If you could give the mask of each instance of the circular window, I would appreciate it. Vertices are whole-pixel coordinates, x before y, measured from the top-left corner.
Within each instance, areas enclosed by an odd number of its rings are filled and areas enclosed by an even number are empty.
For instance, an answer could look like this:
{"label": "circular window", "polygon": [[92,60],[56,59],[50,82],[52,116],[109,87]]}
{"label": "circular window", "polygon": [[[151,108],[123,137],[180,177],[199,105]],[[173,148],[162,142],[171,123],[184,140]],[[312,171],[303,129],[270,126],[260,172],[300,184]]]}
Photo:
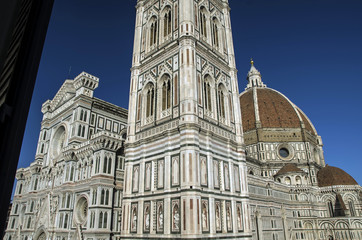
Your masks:
{"label": "circular window", "polygon": [[59,127],[54,135],[52,142],[52,151],[53,157],[57,157],[60,153],[62,149],[64,146],[66,131],[65,133],[65,129],[62,125],[61,127]]}
{"label": "circular window", "polygon": [[78,223],[83,223],[87,220],[88,210],[88,202],[86,198],[85,197],[81,197],[78,201],[75,208],[76,212],[76,219]]}
{"label": "circular window", "polygon": [[281,143],[276,150],[276,152],[279,158],[282,160],[288,161],[293,159],[294,155],[294,148],[290,145],[287,143]]}
{"label": "circular window", "polygon": [[284,158],[287,158],[289,155],[290,154],[288,149],[286,148],[281,148],[279,151],[280,156]]}

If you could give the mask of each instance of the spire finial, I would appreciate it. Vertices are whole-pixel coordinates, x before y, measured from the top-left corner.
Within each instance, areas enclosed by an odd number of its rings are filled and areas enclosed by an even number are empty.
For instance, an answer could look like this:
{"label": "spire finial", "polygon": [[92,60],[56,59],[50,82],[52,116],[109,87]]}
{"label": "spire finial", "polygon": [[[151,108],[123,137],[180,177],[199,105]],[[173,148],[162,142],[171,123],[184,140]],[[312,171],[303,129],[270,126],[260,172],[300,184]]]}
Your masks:
{"label": "spire finial", "polygon": [[250,62],[253,67],[254,63],[253,58],[252,57],[250,61]]}

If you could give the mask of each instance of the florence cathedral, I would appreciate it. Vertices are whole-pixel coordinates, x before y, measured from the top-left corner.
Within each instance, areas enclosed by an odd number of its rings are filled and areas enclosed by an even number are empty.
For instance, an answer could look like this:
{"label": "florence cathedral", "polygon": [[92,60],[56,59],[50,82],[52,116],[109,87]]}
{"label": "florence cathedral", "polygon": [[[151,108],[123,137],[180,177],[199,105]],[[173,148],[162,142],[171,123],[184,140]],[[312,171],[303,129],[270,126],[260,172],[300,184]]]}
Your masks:
{"label": "florence cathedral", "polygon": [[53,99],[45,102],[41,110],[43,114],[35,159],[29,167],[18,169],[16,175],[17,183],[4,240],[56,240],[183,239],[313,240],[362,239],[362,189],[354,179],[341,169],[327,165],[324,157],[322,139],[305,113],[281,93],[265,85],[259,72],[252,61],[243,93],[239,91],[232,35],[228,0],[137,0],[136,18],[128,110],[94,97],[94,92],[100,82],[98,78],[85,72],[65,81]]}

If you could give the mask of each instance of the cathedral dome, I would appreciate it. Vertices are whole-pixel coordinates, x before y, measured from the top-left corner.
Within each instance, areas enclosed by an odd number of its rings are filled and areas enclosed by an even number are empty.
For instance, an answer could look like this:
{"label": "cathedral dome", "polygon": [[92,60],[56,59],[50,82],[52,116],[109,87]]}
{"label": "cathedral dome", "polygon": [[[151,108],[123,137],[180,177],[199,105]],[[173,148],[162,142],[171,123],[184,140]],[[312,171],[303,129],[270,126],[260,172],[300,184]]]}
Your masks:
{"label": "cathedral dome", "polygon": [[276,175],[280,175],[292,173],[304,173],[304,171],[299,168],[294,164],[287,164],[279,170]]}
{"label": "cathedral dome", "polygon": [[239,98],[240,102],[243,127],[244,133],[250,131],[261,128],[266,129],[278,129],[295,128],[304,129],[314,136],[318,135],[313,125],[306,115],[294,104],[285,96],[281,93],[273,89],[267,87],[262,81],[260,72],[255,68],[253,60],[251,62],[251,67],[247,77],[248,83],[247,87],[243,93],[241,93]]}
{"label": "cathedral dome", "polygon": [[285,96],[279,92],[270,88],[264,87],[250,88],[248,89],[240,95],[240,102],[243,127],[244,133],[258,128],[304,128],[313,135],[317,135],[316,131],[311,122],[303,112]]}
{"label": "cathedral dome", "polygon": [[343,170],[339,168],[330,166],[327,165],[327,166],[321,169],[317,174],[318,184],[319,187],[333,186],[342,185],[358,185],[354,178],[347,173]]}

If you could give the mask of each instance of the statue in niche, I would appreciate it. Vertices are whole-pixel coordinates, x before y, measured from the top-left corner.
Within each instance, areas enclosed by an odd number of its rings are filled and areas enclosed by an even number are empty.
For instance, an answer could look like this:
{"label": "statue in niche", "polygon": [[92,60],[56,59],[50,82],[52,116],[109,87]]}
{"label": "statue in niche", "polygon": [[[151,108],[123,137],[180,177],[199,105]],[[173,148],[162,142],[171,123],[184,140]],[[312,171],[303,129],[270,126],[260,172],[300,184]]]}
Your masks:
{"label": "statue in niche", "polygon": [[214,185],[215,187],[219,187],[219,168],[218,163],[219,162],[215,161],[214,162],[213,166],[214,165],[213,169],[214,173]]}
{"label": "statue in niche", "polygon": [[158,164],[158,186],[159,188],[163,188],[163,179],[164,181],[163,173],[164,169],[163,165],[163,161],[159,161]]}
{"label": "statue in niche", "polygon": [[203,230],[207,230],[208,228],[208,219],[207,212],[207,208],[204,202],[202,210],[202,226]]}
{"label": "statue in niche", "polygon": [[207,174],[206,159],[203,159],[201,162],[201,184],[206,185],[207,185]]}
{"label": "statue in niche", "polygon": [[138,191],[138,185],[139,171],[138,167],[136,167],[134,168],[133,179],[133,191]]}
{"label": "statue in niche", "polygon": [[149,207],[146,207],[145,212],[145,230],[149,230],[150,228],[150,214]]}
{"label": "statue in niche", "polygon": [[230,182],[229,173],[229,169],[227,164],[225,164],[224,167],[225,183],[225,188],[228,189],[230,188]]}
{"label": "statue in niche", "polygon": [[150,183],[151,170],[150,167],[151,169],[151,164],[146,164],[146,184],[145,189],[148,190],[151,188]]}
{"label": "statue in niche", "polygon": [[137,228],[137,209],[138,208],[134,207],[132,213],[132,223],[131,228],[134,232]]}
{"label": "statue in niche", "polygon": [[234,166],[234,177],[235,187],[236,191],[240,191],[240,185],[239,172],[239,168],[236,166]]}
{"label": "statue in niche", "polygon": [[174,206],[173,213],[173,229],[178,231],[179,229],[180,218],[179,213],[178,205],[177,204]]}
{"label": "statue in niche", "polygon": [[219,230],[221,229],[221,225],[220,210],[219,205],[217,205],[216,208],[216,215],[215,213],[216,217],[216,229]]}
{"label": "statue in niche", "polygon": [[179,183],[179,165],[178,158],[176,158],[175,160],[174,158],[173,165],[173,185],[178,185]]}
{"label": "statue in niche", "polygon": [[231,219],[231,211],[230,207],[227,207],[227,226],[228,230],[231,230],[232,229],[231,222],[232,224]]}
{"label": "statue in niche", "polygon": [[242,228],[241,212],[241,211],[240,207],[237,207],[237,221],[239,230],[243,229]]}
{"label": "statue in niche", "polygon": [[158,229],[162,230],[163,228],[163,208],[161,204],[158,209]]}

